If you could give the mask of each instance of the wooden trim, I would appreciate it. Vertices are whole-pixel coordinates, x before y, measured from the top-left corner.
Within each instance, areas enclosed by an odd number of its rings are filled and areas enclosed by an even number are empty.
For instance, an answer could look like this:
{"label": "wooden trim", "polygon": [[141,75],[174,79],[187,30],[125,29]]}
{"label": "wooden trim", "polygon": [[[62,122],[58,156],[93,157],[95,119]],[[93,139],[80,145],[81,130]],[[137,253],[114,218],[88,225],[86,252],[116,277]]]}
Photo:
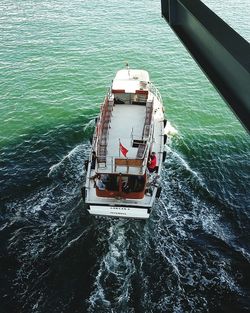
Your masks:
{"label": "wooden trim", "polygon": [[148,94],[148,90],[136,90],[135,93],[138,94],[143,94],[147,96]]}
{"label": "wooden trim", "polygon": [[120,197],[126,199],[142,199],[144,196],[145,191],[144,190],[140,192],[134,192],[126,193],[117,191],[99,190],[97,187],[96,190],[96,196],[101,197],[109,198],[113,198]]}
{"label": "wooden trim", "polygon": [[142,166],[143,162],[143,160],[141,159],[128,159],[116,158],[115,161],[115,166],[123,166],[138,167]]}
{"label": "wooden trim", "polygon": [[112,93],[114,94],[125,93],[125,90],[123,89],[112,89]]}

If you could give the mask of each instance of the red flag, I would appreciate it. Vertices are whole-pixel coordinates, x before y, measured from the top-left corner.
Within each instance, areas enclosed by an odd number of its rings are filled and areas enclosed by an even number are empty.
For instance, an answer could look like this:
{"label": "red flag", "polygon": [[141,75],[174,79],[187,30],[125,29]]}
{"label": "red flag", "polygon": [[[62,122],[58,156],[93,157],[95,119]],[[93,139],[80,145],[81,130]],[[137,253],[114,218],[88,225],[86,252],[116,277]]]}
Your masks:
{"label": "red flag", "polygon": [[126,157],[126,155],[128,151],[120,142],[120,150],[122,154]]}

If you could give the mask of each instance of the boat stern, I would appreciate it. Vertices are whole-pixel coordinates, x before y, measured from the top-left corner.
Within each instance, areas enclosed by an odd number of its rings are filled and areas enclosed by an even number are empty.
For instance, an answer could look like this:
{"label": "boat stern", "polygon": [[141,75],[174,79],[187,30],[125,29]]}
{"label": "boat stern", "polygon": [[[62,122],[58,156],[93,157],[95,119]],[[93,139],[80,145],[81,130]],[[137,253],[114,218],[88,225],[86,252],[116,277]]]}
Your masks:
{"label": "boat stern", "polygon": [[150,208],[136,207],[121,206],[101,205],[90,205],[88,209],[88,210],[91,215],[95,215],[99,216],[124,218],[141,219],[148,219],[150,215]]}

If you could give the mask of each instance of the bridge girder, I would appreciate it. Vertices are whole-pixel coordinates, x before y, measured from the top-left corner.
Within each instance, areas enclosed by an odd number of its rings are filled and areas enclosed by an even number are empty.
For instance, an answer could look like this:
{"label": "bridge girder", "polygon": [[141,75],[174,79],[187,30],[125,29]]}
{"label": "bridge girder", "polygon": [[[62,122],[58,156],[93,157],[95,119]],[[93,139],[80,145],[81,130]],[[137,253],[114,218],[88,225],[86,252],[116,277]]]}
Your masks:
{"label": "bridge girder", "polygon": [[162,11],[162,15],[206,75],[211,82],[245,127],[250,131],[250,44],[205,5],[205,4],[198,0],[161,0]]}

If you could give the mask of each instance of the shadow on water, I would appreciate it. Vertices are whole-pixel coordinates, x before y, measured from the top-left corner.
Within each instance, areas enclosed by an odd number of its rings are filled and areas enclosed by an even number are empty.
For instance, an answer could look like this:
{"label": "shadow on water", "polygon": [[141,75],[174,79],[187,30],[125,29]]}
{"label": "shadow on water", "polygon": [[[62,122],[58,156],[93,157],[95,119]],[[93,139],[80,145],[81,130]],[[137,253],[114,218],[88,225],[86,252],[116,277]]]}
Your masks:
{"label": "shadow on water", "polygon": [[[80,145],[73,150],[60,162],[52,167],[49,174],[52,183],[46,187],[41,187],[24,199],[15,200],[6,204],[6,208],[2,215],[1,238],[1,264],[4,268],[5,272],[1,286],[1,293],[5,296],[2,305],[6,312],[22,312],[46,310],[48,312],[56,311],[65,300],[71,302],[71,298],[76,299],[78,292],[85,298],[88,293],[90,272],[85,270],[92,267],[96,260],[91,247],[96,240],[97,233],[90,230],[95,226],[83,209],[80,193],[80,186],[84,178],[83,167],[83,161],[89,150],[89,145]],[[60,179],[63,173],[64,179]]]}
{"label": "shadow on water", "polygon": [[22,197],[7,202],[1,215],[0,242],[1,256],[0,263],[2,268],[0,289],[3,296],[2,307],[6,313],[21,312],[51,312],[55,313],[70,312],[116,312],[128,313],[135,312],[226,312],[247,312],[249,308],[247,300],[247,290],[249,286],[249,253],[237,240],[237,228],[226,214],[226,204],[219,201],[207,187],[203,179],[176,152],[169,149],[162,176],[164,191],[150,219],[146,221],[138,221],[96,218],[87,215],[80,194],[80,187],[84,179],[83,162],[90,148],[86,143],[77,146],[58,163],[50,167],[48,184],[41,185],[26,197]]}
{"label": "shadow on water", "polygon": [[88,301],[89,305],[88,312],[233,312],[247,312],[249,308],[247,293],[249,286],[249,264],[250,258],[247,250],[237,239],[237,233],[238,229],[226,214],[228,207],[209,190],[200,175],[192,170],[188,164],[175,152],[170,150],[163,174],[164,192],[149,221],[144,224],[136,222],[118,222],[110,225],[108,243],[109,250],[102,256],[94,284],[94,288]]}
{"label": "shadow on water", "polygon": [[[84,118],[82,117],[68,125],[59,126],[56,128],[46,130],[42,129],[33,131],[17,141],[12,143],[1,150],[0,171],[0,183],[1,201],[6,200],[8,201],[14,198],[18,199],[23,195],[24,197],[30,192],[39,187],[48,185],[51,181],[47,174],[48,174],[48,168],[54,164],[73,147],[91,136],[91,132],[93,131],[94,123],[93,117]],[[64,173],[61,173],[62,181],[64,178]]]}

